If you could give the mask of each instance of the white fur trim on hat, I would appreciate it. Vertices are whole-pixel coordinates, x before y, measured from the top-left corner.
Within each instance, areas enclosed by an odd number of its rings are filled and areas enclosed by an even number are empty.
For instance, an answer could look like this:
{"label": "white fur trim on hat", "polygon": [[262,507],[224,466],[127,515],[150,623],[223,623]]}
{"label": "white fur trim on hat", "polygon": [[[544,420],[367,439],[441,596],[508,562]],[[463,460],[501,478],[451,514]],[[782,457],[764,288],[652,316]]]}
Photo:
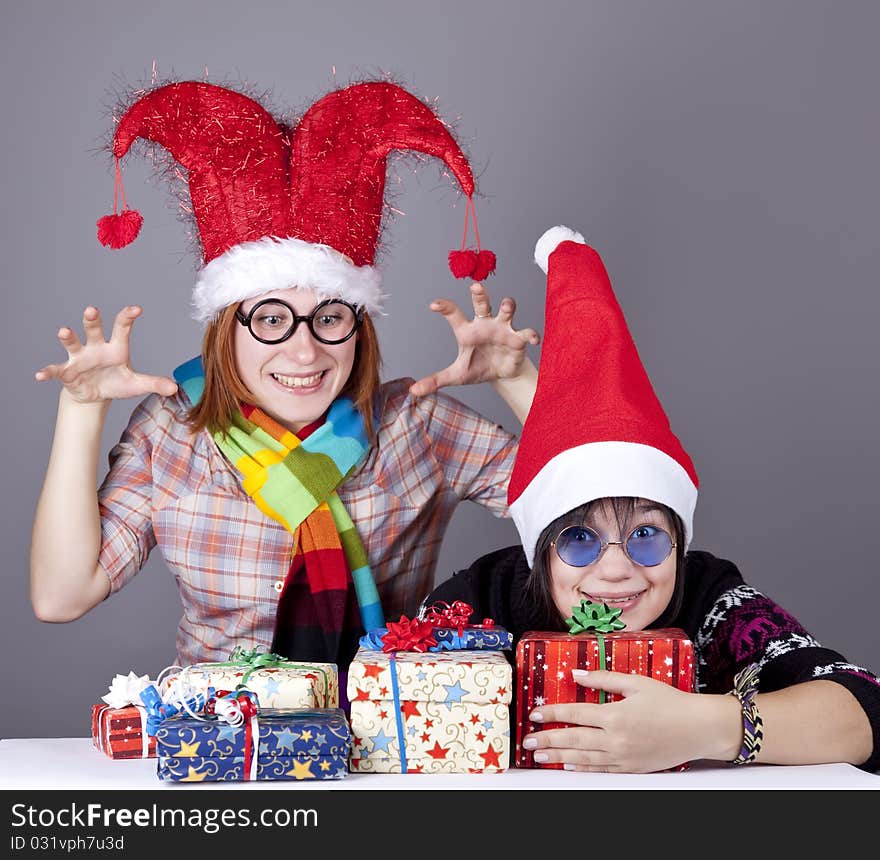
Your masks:
{"label": "white fur trim on hat", "polygon": [[193,317],[200,322],[210,322],[225,307],[269,292],[296,286],[314,291],[320,299],[340,298],[373,314],[381,311],[383,296],[381,292],[381,275],[373,266],[354,266],[351,260],[330,246],[305,242],[301,239],[265,237],[259,240],[241,243],[231,248],[205,265],[199,272],[192,297]]}
{"label": "white fur trim on hat", "polygon": [[559,244],[565,241],[571,241],[586,245],[583,235],[567,227],[559,225],[548,229],[539,239],[536,243],[534,257],[536,264],[547,274],[550,254],[556,249]]}
{"label": "white fur trim on hat", "polygon": [[550,460],[509,507],[511,515],[519,533],[529,566],[533,566],[537,542],[544,529],[557,518],[587,502],[606,497],[640,497],[666,505],[681,518],[685,531],[685,548],[691,543],[693,528],[693,515],[697,499],[697,489],[685,469],[673,458],[656,448],[636,443],[611,441],[589,443],[565,450]]}

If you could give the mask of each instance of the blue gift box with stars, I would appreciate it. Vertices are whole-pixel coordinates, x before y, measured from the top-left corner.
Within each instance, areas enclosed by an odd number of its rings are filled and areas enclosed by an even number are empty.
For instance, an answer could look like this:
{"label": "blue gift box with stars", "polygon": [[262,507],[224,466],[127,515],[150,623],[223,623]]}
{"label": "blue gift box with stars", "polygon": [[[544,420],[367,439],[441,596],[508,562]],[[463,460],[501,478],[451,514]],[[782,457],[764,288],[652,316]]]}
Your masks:
{"label": "blue gift box with stars", "polygon": [[203,781],[293,780],[338,779],[346,776],[351,742],[350,728],[345,713],[339,708],[324,709],[261,709],[257,716],[236,726],[219,719],[200,719],[184,714],[165,719],[157,731],[156,738],[159,778],[168,781],[192,782]]}

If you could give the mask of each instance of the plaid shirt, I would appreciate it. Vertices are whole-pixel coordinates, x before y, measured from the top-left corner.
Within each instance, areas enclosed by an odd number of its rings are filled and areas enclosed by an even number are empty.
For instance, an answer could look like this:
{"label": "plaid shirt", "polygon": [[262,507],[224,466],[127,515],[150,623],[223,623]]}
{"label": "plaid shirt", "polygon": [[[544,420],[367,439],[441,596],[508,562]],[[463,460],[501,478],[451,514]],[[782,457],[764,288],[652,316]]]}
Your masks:
{"label": "plaid shirt", "polygon": [[[241,488],[239,476],[205,430],[193,436],[183,420],[189,403],[181,391],[172,397],[148,396],[135,410],[119,442],[110,452],[110,470],[98,492],[103,537],[99,561],[111,581],[111,593],[120,589],[138,573],[157,543],[176,580],[184,610],[177,632],[177,659],[181,664],[225,660],[235,645],[268,647],[272,640],[278,595],[290,562],[293,539],[281,525],[265,516]],[[517,446],[516,437],[443,393],[416,399],[407,394],[411,379],[383,383],[378,398],[378,443],[337,493],[358,529],[366,549],[387,619],[414,613],[423,597],[431,590],[441,542],[456,505],[465,499],[480,503],[497,516],[507,516],[506,494]]]}

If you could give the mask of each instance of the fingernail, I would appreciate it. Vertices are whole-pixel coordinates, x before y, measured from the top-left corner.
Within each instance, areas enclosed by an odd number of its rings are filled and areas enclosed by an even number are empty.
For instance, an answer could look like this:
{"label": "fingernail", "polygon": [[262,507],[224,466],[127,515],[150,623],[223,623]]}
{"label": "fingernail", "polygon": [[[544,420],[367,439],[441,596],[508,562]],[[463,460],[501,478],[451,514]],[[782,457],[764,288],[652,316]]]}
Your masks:
{"label": "fingernail", "polygon": [[586,670],[576,669],[571,671],[572,678],[576,681],[583,681],[587,679],[590,673]]}
{"label": "fingernail", "polygon": [[533,756],[534,761],[539,762],[547,762],[549,759],[549,754],[541,752],[536,752]]}
{"label": "fingernail", "polygon": [[530,720],[534,722],[543,722],[543,714],[539,711],[535,711],[530,714]]}
{"label": "fingernail", "polygon": [[537,747],[537,738],[528,737],[523,740],[523,748],[528,749],[533,749]]}

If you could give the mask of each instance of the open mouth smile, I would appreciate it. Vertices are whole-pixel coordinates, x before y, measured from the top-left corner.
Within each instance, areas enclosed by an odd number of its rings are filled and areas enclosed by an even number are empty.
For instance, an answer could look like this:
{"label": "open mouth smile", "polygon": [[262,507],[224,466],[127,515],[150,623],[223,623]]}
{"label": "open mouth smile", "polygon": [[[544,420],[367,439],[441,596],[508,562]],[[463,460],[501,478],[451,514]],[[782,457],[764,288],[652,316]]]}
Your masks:
{"label": "open mouth smile", "polygon": [[304,376],[288,376],[278,373],[271,373],[272,378],[284,388],[290,389],[313,390],[320,387],[327,370]]}
{"label": "open mouth smile", "polygon": [[585,598],[595,603],[604,603],[612,607],[618,607],[623,608],[634,604],[646,592],[644,590],[625,595],[613,596],[610,595],[606,596],[593,595],[582,591],[578,592]]}

